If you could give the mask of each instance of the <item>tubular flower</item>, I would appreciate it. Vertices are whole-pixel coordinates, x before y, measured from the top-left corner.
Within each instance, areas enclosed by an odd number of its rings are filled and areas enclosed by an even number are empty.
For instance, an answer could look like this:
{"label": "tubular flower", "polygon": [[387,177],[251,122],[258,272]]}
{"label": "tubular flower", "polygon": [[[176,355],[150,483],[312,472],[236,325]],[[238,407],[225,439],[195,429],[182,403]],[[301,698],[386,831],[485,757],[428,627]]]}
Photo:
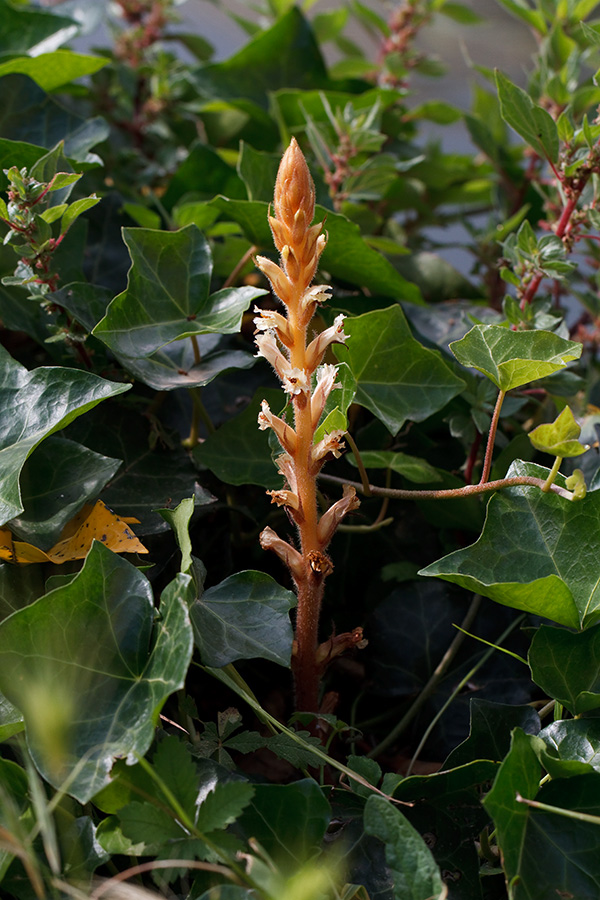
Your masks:
{"label": "tubular flower", "polygon": [[282,447],[288,453],[293,455],[296,451],[297,439],[296,431],[279,417],[272,414],[267,401],[263,400],[261,404],[261,411],[258,416],[258,424],[260,430],[272,429],[276,435]]}
{"label": "tubular flower", "polygon": [[278,506],[286,506],[297,511],[300,509],[300,502],[298,496],[294,492],[287,490],[271,490],[266,492],[271,498],[271,502],[276,504]]}
{"label": "tubular flower", "polygon": [[333,325],[323,331],[308,345],[306,352],[306,357],[307,365],[310,369],[314,369],[319,365],[326,350],[332,343],[344,343],[347,337],[343,330],[344,315],[340,314],[335,319]]}
{"label": "tubular flower", "polygon": [[307,310],[312,307],[313,304],[318,305],[327,302],[330,298],[331,300],[330,293],[333,289],[327,285],[314,285],[305,291],[301,298],[300,304],[303,311]]}
{"label": "tubular flower", "polygon": [[279,537],[273,529],[266,527],[261,533],[259,538],[262,549],[267,550],[271,550],[279,556],[289,569],[295,579],[300,581],[304,576],[304,565],[302,556],[298,551],[285,541]]}
{"label": "tubular flower", "polygon": [[317,370],[317,382],[311,398],[311,415],[313,428],[316,429],[331,390],[341,386],[334,383],[337,375],[337,368],[335,365],[327,364]]}
{"label": "tubular flower", "polygon": [[297,493],[297,482],[296,473],[292,457],[289,454],[285,453],[277,457],[275,461],[280,473],[286,480],[290,489],[295,493]]}
{"label": "tubular flower", "polygon": [[320,441],[311,448],[311,458],[315,475],[319,471],[324,461],[330,454],[335,458],[339,458],[344,447],[343,441],[344,431],[337,429],[328,434]]}
{"label": "tubular flower", "polygon": [[279,313],[271,310],[265,310],[255,307],[254,312],[258,314],[254,319],[254,323],[258,332],[268,332],[275,333],[284,345],[289,346],[293,343],[293,339],[290,333],[287,319]]}
{"label": "tubular flower", "polygon": [[326,547],[330,541],[338,526],[347,513],[357,508],[361,504],[356,495],[355,488],[345,484],[342,498],[333,504],[322,516],[318,524],[318,536],[322,546]]}
{"label": "tubular flower", "polygon": [[271,260],[266,257],[260,256],[255,256],[255,262],[257,266],[269,280],[275,293],[283,303],[287,305],[288,297],[290,290],[290,283],[284,271]]}

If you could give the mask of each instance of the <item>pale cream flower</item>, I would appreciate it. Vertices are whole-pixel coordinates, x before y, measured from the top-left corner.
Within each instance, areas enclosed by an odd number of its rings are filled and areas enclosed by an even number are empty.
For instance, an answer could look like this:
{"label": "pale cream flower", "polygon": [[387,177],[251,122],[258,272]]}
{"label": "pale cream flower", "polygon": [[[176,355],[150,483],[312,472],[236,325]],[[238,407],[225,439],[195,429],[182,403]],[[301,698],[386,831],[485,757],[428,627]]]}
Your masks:
{"label": "pale cream flower", "polygon": [[345,432],[341,430],[337,429],[325,435],[323,439],[314,445],[311,451],[311,458],[314,468],[316,463],[316,473],[320,470],[323,460],[330,454],[339,459],[344,448],[343,439]]}
{"label": "pale cream flower", "polygon": [[317,369],[317,382],[311,398],[311,417],[313,429],[316,429],[328,398],[332,390],[341,386],[334,383],[337,375],[337,367],[331,364],[327,364]]}
{"label": "pale cream flower", "polygon": [[261,411],[258,416],[258,424],[260,430],[272,429],[278,438],[279,442],[285,451],[293,456],[296,450],[297,442],[297,438],[295,430],[278,416],[273,415],[266,400],[261,401]]}
{"label": "pale cream flower", "polygon": [[306,353],[306,364],[308,369],[313,370],[319,365],[326,350],[333,343],[344,343],[347,337],[343,330],[344,315],[340,314],[334,319],[334,324],[322,332],[308,345]]}

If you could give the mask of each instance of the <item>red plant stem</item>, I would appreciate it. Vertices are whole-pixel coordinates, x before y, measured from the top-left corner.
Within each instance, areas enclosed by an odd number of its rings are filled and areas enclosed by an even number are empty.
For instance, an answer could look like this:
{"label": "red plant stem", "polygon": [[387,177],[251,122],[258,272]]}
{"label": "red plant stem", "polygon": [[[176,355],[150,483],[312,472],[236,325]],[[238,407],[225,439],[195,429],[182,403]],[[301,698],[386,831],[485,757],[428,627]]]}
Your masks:
{"label": "red plant stem", "polygon": [[466,484],[471,484],[472,482],[473,472],[482,439],[481,433],[477,431],[474,439],[472,443],[465,467],[464,479]]}
{"label": "red plant stem", "polygon": [[491,469],[494,445],[500,413],[503,402],[506,392],[500,389],[497,399],[490,425],[483,468],[481,477],[480,484],[485,484],[488,480]]}
{"label": "red plant stem", "polygon": [[[587,181],[586,178],[577,189],[573,191],[568,201],[566,202],[558,222],[554,230],[556,235],[563,239],[569,230],[571,217],[576,208],[579,199]],[[523,310],[531,303],[536,294],[540,284],[544,277],[541,272],[534,276],[523,294],[519,307]]]}

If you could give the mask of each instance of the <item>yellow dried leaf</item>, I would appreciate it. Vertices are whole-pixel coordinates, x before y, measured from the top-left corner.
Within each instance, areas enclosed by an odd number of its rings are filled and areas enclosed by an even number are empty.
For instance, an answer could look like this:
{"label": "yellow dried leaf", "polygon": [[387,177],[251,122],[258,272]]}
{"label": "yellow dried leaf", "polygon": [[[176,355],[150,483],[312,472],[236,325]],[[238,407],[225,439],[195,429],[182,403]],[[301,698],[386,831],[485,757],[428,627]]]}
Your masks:
{"label": "yellow dried leaf", "polygon": [[126,519],[118,516],[99,500],[94,504],[86,504],[73,519],[65,525],[59,542],[46,553],[29,543],[14,541],[9,529],[0,529],[0,559],[21,564],[28,564],[42,562],[51,562],[57,564],[85,558],[94,540],[98,540],[115,553],[137,553],[144,554],[148,552],[128,525],[140,521],[130,517]]}

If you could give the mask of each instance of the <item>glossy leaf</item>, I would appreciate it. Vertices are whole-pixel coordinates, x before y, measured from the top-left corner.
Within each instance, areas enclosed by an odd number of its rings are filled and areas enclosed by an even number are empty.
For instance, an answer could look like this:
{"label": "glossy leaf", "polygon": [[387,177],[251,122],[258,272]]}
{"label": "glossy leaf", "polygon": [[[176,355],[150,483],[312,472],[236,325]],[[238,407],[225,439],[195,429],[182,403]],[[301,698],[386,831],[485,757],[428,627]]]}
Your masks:
{"label": "glossy leaf", "polygon": [[[359,227],[344,216],[318,205],[315,210],[315,222],[326,220],[328,243],[321,258],[321,267],[340,281],[364,287],[373,293],[417,303],[422,302],[420,291],[416,286],[402,276],[384,256],[372,248],[362,236]],[[238,223],[247,239],[264,251],[274,254],[272,237],[268,224],[268,202],[229,199],[225,197],[216,197],[205,205],[210,209],[216,211],[227,221],[234,221]]]}
{"label": "glossy leaf", "polygon": [[465,383],[454,374],[438,353],[425,348],[413,338],[403,313],[398,305],[362,315],[345,322],[344,329],[348,336],[347,345],[335,347],[336,356],[349,364],[357,383],[356,402],[373,412],[386,426],[394,436],[407,420],[422,421],[440,409],[463,389]]}
{"label": "glossy leaf", "polygon": [[201,93],[208,97],[225,99],[245,97],[266,108],[268,95],[279,88],[296,87],[306,89],[323,88],[329,86],[325,65],[309,24],[298,7],[294,6],[277,20],[271,28],[259,32],[253,40],[226,61],[197,69],[195,73],[195,82]]}
{"label": "glossy leaf", "polygon": [[[558,778],[539,788],[540,767],[530,740],[521,731],[515,730],[511,751],[501,767],[492,789],[484,799],[484,805],[493,818],[499,846],[502,853],[507,881],[513,884],[514,900],[546,900],[549,884],[558,895],[581,898],[596,897],[600,885],[600,870],[597,857],[597,824],[578,820],[571,815],[578,812],[595,816],[600,815],[600,779],[597,773]],[[552,806],[556,811],[532,808],[518,800],[519,796]],[[561,809],[570,812],[568,820],[560,815]]]}
{"label": "glossy leaf", "polygon": [[[421,458],[398,452],[389,451],[361,450],[360,455],[366,469],[384,469],[388,468],[404,477],[411,482],[427,484],[441,481],[441,477],[435,468]],[[356,467],[357,464],[353,454],[348,454],[345,459]]]}
{"label": "glossy leaf", "polygon": [[542,452],[563,457],[576,457],[586,452],[590,448],[578,442],[582,427],[576,422],[570,407],[566,406],[559,415],[554,422],[540,425],[528,433],[531,442],[536,449]]}
{"label": "glossy leaf", "polygon": [[150,584],[136,568],[95,542],[82,570],[67,586],[56,589],[0,624],[0,690],[25,714],[29,749],[42,775],[57,788],[68,780],[68,791],[84,803],[108,781],[114,757],[146,752],[154,736],[154,719],[167,696],[183,684],[192,651],[192,634],[186,606],[181,598],[189,578],[180,574],[163,593],[160,618],[153,632],[154,606]]}
{"label": "glossy leaf", "polygon": [[471,761],[480,759],[502,761],[510,749],[511,733],[514,728],[518,727],[526,733],[536,735],[540,729],[540,720],[536,711],[530,706],[504,704],[473,698],[470,702],[470,728],[468,738],[454,749],[444,763],[443,769],[451,769]]}
{"label": "glossy leaf", "polygon": [[[290,784],[260,784],[255,786],[255,794],[236,825],[249,837],[253,837],[283,869],[290,867],[292,871],[318,853],[331,817],[331,808],[318,784],[313,779],[303,779]],[[296,828],[299,821],[303,823],[302,829]]]}
{"label": "glossy leaf", "polygon": [[193,450],[193,456],[199,464],[208,468],[224,482],[232,484],[256,484],[273,489],[281,486],[281,477],[274,466],[267,432],[259,430],[257,420],[262,400],[266,399],[274,410],[278,410],[282,402],[281,392],[271,389],[259,389],[245,410],[232,419],[226,422]]}
{"label": "glossy leaf", "polygon": [[121,461],[97,454],[76,442],[52,436],[39,445],[24,465],[21,476],[21,489],[24,512],[10,522],[10,529],[19,539],[30,541],[45,550],[57,541],[64,526],[84,504],[95,497],[121,466]]}
{"label": "glossy leaf", "polygon": [[202,661],[206,666],[221,667],[240,659],[263,658],[287,667],[290,663],[293,636],[289,613],[298,601],[293,593],[283,588],[267,574],[255,571],[244,571],[230,576],[219,584],[205,591],[194,603],[190,611],[196,645],[199,649]]}
{"label": "glossy leaf", "polygon": [[39,9],[18,9],[6,0],[0,0],[0,18],[2,22],[2,52],[9,54],[29,54],[33,56],[54,50],[73,37],[79,30],[77,23],[72,19]]}
{"label": "glossy leaf", "polygon": [[497,325],[476,325],[460,340],[450,344],[450,348],[460,363],[466,366],[475,368],[491,379],[500,390],[507,391],[544,377],[565,367],[567,362],[580,358],[582,347],[580,343],[566,340],[550,332],[540,331],[513,331]]}
{"label": "glossy leaf", "polygon": [[233,370],[251,368],[256,362],[255,356],[243,350],[229,349],[225,346],[221,335],[198,335],[197,340],[200,353],[200,362],[196,362],[194,348],[191,341],[176,341],[162,348],[148,358],[140,359],[117,354],[119,360],[126,370],[138,380],[156,390],[174,390],[180,388],[203,387],[221,375]]}
{"label": "glossy leaf", "polygon": [[3,138],[47,148],[55,147],[60,141],[65,141],[64,154],[69,158],[85,160],[90,148],[108,137],[109,129],[107,124],[102,118],[84,119],[74,114],[41,89],[26,75],[12,74],[3,76],[0,80],[0,90],[4,99],[0,112],[0,127]]}
{"label": "glossy leaf", "polygon": [[178,446],[169,447],[145,420],[140,420],[137,429],[131,430],[131,411],[123,406],[105,411],[101,408],[72,426],[69,435],[91,449],[110,457],[122,459],[124,463],[101,494],[103,502],[121,516],[132,516],[140,521],[135,530],[139,536],[167,531],[169,526],[155,509],[176,505],[183,499],[194,495],[196,506],[214,503],[214,496],[199,485],[197,471],[184,449]]}
{"label": "glossy leaf", "polygon": [[533,679],[547,694],[560,702],[575,716],[600,707],[600,626],[597,625],[582,632],[575,633],[565,630],[542,625],[534,635],[529,654],[529,661]]}
{"label": "glossy leaf", "polygon": [[393,876],[393,896],[399,900],[428,900],[444,896],[445,887],[436,864],[428,848],[419,834],[397,808],[383,797],[371,796],[365,805],[364,820],[366,833],[376,837],[384,843],[387,864]]}
{"label": "glossy leaf", "polygon": [[[422,575],[441,577],[509,606],[527,611],[573,628],[588,627],[596,622],[600,613],[600,595],[595,568],[576,561],[596,559],[600,550],[597,537],[600,532],[600,498],[593,491],[580,501],[572,502],[532,486],[518,486],[497,492],[489,501],[484,529],[478,541],[469,547],[454,552],[421,570]],[[548,469],[516,461],[507,475],[531,475],[545,479]]]}
{"label": "glossy leaf", "polygon": [[552,162],[556,162],[558,158],[559,145],[557,128],[555,122],[547,111],[534,103],[530,97],[523,89],[516,86],[505,76],[501,72],[496,72],[496,81],[502,117],[538,154]]}
{"label": "glossy leaf", "polygon": [[209,296],[212,261],[209,247],[205,239],[194,225],[176,232],[155,231],[147,229],[124,229],[124,238],[132,259],[127,289],[112,301],[105,317],[95,328],[93,333],[117,353],[136,358],[146,358],[166,344],[183,338],[205,333],[233,333],[239,330],[243,313],[254,298],[264,293],[261,289],[247,287],[223,289]]}
{"label": "glossy leaf", "polygon": [[600,721],[595,718],[579,718],[554,721],[540,732],[540,737],[546,745],[546,749],[541,751],[540,759],[544,767],[554,779],[588,773],[592,770],[600,773]]}
{"label": "glossy leaf", "polygon": [[51,53],[42,53],[34,57],[26,56],[16,57],[4,62],[0,58],[0,78],[6,74],[19,73],[28,76],[45,91],[50,92],[81,77],[92,75],[107,64],[108,60],[103,57],[79,54],[64,50],[56,50]]}
{"label": "glossy leaf", "polygon": [[0,481],[0,525],[17,516],[23,511],[19,481],[20,473],[27,458],[44,438],[65,427],[77,417],[91,409],[102,400],[119,394],[129,389],[129,385],[113,383],[83,371],[53,367],[35,369],[30,372],[10,357],[4,349],[0,348],[0,451],[3,460]]}
{"label": "glossy leaf", "polygon": [[529,818],[529,808],[516,800],[517,794],[527,799],[533,799],[538,794],[541,771],[540,766],[528,736],[518,728],[513,732],[510,752],[502,763],[491,790],[483,800],[484,806],[492,818],[497,832],[498,843],[502,853],[505,873],[508,881],[518,875],[521,855]]}

